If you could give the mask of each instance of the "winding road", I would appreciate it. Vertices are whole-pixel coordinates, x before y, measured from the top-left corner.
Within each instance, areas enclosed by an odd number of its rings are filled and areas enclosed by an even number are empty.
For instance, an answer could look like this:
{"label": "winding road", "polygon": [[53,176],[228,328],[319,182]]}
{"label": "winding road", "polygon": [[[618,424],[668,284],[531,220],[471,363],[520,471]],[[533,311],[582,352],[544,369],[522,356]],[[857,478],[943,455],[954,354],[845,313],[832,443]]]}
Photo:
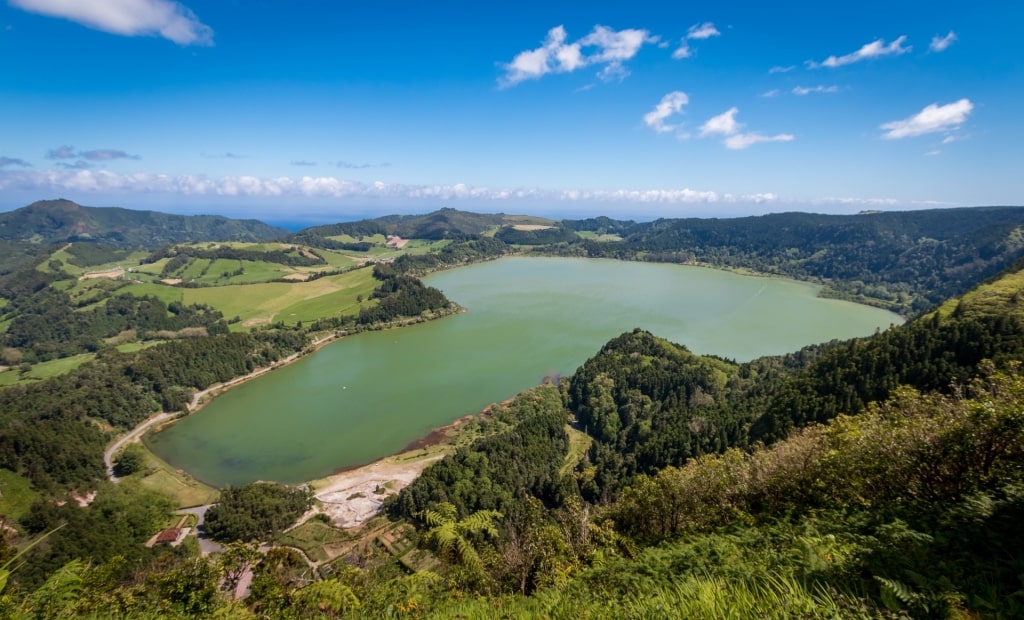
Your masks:
{"label": "winding road", "polygon": [[115,483],[119,482],[119,478],[115,475],[113,467],[113,457],[125,444],[138,439],[147,429],[156,424],[171,418],[175,413],[163,412],[149,418],[134,428],[130,432],[113,443],[104,453],[104,461],[109,479]]}

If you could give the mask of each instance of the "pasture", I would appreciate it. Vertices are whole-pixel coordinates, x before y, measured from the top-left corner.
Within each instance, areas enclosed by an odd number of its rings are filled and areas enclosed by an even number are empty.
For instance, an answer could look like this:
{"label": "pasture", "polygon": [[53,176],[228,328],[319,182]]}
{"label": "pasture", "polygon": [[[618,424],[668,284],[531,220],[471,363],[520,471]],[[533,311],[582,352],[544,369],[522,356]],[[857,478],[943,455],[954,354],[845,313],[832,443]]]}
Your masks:
{"label": "pasture", "polygon": [[378,283],[372,276],[372,268],[368,267],[333,276],[328,276],[311,281],[288,283],[279,282],[182,289],[184,304],[207,304],[219,310],[228,318],[239,317],[242,321],[232,326],[236,328],[281,321],[287,324],[310,321],[324,317],[358,313],[359,304],[357,300],[360,295],[366,301]]}

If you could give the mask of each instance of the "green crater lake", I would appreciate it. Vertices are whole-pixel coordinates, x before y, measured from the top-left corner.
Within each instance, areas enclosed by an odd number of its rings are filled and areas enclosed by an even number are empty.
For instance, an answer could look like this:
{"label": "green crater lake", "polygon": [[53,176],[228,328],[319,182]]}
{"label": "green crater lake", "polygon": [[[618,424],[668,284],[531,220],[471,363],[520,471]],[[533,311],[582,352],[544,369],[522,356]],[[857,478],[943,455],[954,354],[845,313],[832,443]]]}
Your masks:
{"label": "green crater lake", "polygon": [[295,362],[226,392],[194,415],[149,438],[148,446],[167,462],[216,487],[265,480],[293,483],[322,477],[342,468],[363,464],[394,453],[437,428],[540,383],[546,375],[569,375],[611,338],[639,326],[693,351],[746,361],[765,355],[787,353],[809,344],[868,335],[903,321],[898,315],[872,307],[815,297],[820,287],[789,280],[746,276],[700,267],[605,260],[516,257],[460,268],[430,276],[425,280],[468,309],[467,313],[400,329],[359,334],[341,340]]}

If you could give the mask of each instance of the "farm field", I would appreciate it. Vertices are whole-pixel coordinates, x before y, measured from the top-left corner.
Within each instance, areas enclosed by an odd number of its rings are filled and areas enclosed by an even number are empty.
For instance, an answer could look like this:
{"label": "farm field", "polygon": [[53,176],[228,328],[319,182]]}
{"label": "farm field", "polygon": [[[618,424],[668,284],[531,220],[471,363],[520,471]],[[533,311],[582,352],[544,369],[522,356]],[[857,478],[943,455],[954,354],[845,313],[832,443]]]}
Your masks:
{"label": "farm field", "polygon": [[241,328],[278,321],[292,324],[328,316],[358,313],[360,295],[366,301],[378,283],[372,276],[372,268],[364,268],[333,276],[328,276],[307,282],[284,283],[280,282],[200,288],[182,288],[184,304],[207,304],[219,310],[228,318],[239,317],[242,321],[233,325]]}

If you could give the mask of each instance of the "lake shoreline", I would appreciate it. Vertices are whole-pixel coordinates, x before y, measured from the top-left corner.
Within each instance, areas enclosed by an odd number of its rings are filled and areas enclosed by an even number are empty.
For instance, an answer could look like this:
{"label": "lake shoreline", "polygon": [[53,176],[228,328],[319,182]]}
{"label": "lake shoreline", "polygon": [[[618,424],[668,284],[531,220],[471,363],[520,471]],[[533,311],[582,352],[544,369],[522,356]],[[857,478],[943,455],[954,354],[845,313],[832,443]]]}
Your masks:
{"label": "lake shoreline", "polygon": [[[771,321],[765,314],[750,305],[760,299],[782,299],[782,293],[772,295],[772,291],[784,291],[786,296],[792,287],[787,283],[779,287],[768,283],[768,294],[761,296],[765,289],[763,285],[737,287],[734,281],[722,290],[729,295],[719,294],[719,278],[709,275],[714,272],[736,276],[752,276],[763,282],[779,281],[798,284],[802,281],[773,274],[745,273],[703,265],[658,264],[641,261],[519,255],[508,257],[508,261],[479,261],[483,263],[503,263],[490,269],[483,264],[473,264],[467,273],[487,274],[480,277],[456,278],[450,274],[463,271],[452,268],[436,275],[440,280],[429,284],[439,287],[454,299],[458,299],[480,311],[471,314],[479,319],[488,312],[488,303],[500,299],[501,312],[496,325],[487,324],[482,330],[476,323],[458,322],[440,330],[441,336],[431,340],[415,329],[409,337],[371,336],[374,354],[363,345],[353,360],[338,360],[334,353],[324,353],[332,362],[321,361],[317,363],[335,374],[346,365],[358,365],[360,374],[377,363],[385,374],[379,387],[391,400],[367,403],[351,400],[365,397],[362,388],[375,386],[376,379],[367,384],[350,372],[347,380],[338,382],[333,390],[349,390],[345,393],[338,391],[315,392],[331,403],[333,413],[318,426],[306,428],[306,436],[320,432],[330,450],[350,457],[349,466],[331,468],[326,454],[316,453],[321,462],[320,472],[344,473],[373,463],[380,459],[441,441],[452,418],[451,413],[479,411],[483,403],[512,395],[532,385],[551,372],[569,373],[610,338],[641,325],[674,341],[684,343],[698,354],[716,354],[743,360],[778,353],[758,344],[748,355],[741,349],[722,348],[720,334],[732,334],[732,329],[724,329],[719,324],[728,316],[735,317],[759,334],[766,333],[767,325],[759,326],[753,323]],[[579,308],[563,319],[557,314],[529,315],[534,308],[543,307],[546,313],[551,307],[548,293],[558,296],[565,292],[565,282],[572,282],[581,269],[590,281],[566,297],[573,304],[583,299],[582,308],[601,308],[600,313],[611,321],[608,326],[587,327],[590,332],[600,332],[592,346],[584,344],[589,340],[565,335],[574,333],[575,325],[591,324],[584,320],[581,324]],[[369,422],[382,415],[383,424],[400,425],[402,417],[396,412],[420,411],[419,422],[433,421],[420,427],[430,429],[418,437],[406,431],[405,438],[394,437],[402,432],[392,432],[393,439],[402,439],[372,455],[373,449],[365,449],[366,444],[353,444],[349,429],[364,429]],[[292,373],[284,379],[270,381],[278,390],[258,389],[259,397],[247,392],[244,397],[233,397],[230,402],[237,403],[242,398],[250,401],[244,410],[244,417],[221,419],[216,425],[227,428],[237,424],[244,424],[263,429],[263,417],[253,418],[249,413],[267,408],[266,403],[276,402],[274,410],[281,411],[291,406],[284,398],[282,390],[293,384]],[[271,369],[284,367],[310,353],[353,333],[330,333],[322,336],[302,352],[270,367],[211,387],[199,393],[193,413],[234,387],[266,373]],[[193,457],[216,464],[217,455],[229,454],[217,447],[220,440],[228,450],[228,435],[215,432],[211,435],[200,430],[207,427],[206,423],[195,426],[190,423],[188,432],[194,435],[189,444],[176,439],[190,454],[188,459],[176,459],[182,463],[193,463]],[[306,480],[322,474],[307,467],[306,476],[296,468],[295,476],[284,470],[267,469],[261,472],[254,468],[252,474],[261,479]],[[551,277],[551,286],[542,284],[536,294],[544,296],[543,306],[527,299],[523,307],[516,306],[523,294],[512,292],[535,288],[537,273],[550,274],[554,271],[558,275]],[[445,362],[424,364],[423,360],[442,360],[461,358],[469,365],[450,376],[428,378],[433,368],[450,367]],[[555,326],[558,332],[556,356],[540,353],[551,339],[538,335],[537,326],[542,325]],[[701,299],[701,294],[720,305],[709,311],[698,310],[702,314],[687,316],[678,311],[693,306],[694,299]],[[503,360],[500,371],[487,352],[497,350],[509,340],[514,348],[500,359],[517,362],[510,367]],[[649,310],[647,299],[656,299],[665,307],[654,318],[655,323],[647,325],[641,315]],[[612,287],[621,298],[604,301],[605,294],[601,292],[608,281],[609,272],[620,278],[618,285]],[[464,368],[477,368],[486,374],[480,376],[484,383],[490,382],[489,391],[480,390],[481,382],[466,379],[477,374]],[[259,445],[246,439],[234,438],[231,447],[239,446],[242,457],[232,455],[232,459],[244,458],[245,445]],[[686,275],[686,268],[702,268],[693,273],[705,272],[707,276],[687,276],[684,283],[676,283],[677,274]],[[187,446],[205,441],[208,436],[214,442],[204,449],[206,456]],[[412,402],[397,401],[392,397],[397,392],[417,395]],[[806,322],[797,321],[790,329],[800,333],[810,333]],[[838,324],[834,311],[830,309],[821,318],[829,325]],[[308,450],[289,456],[286,449],[281,458],[299,459],[315,452]],[[276,440],[288,443],[285,438],[295,427],[276,427],[287,433],[275,435]],[[815,297],[820,285],[811,285],[804,289],[806,298]],[[387,330],[425,321],[418,319],[385,326]],[[226,477],[234,476],[241,484],[240,468],[228,465],[235,473],[227,472]],[[352,418],[349,427],[339,413],[358,414],[362,417]],[[641,278],[654,283],[654,288],[641,288]],[[447,394],[463,394],[456,402],[448,402]],[[338,409],[341,402],[352,403],[359,402],[360,409],[353,409],[350,404]],[[398,372],[414,374],[400,374],[406,379],[395,385],[394,380]],[[387,350],[398,352],[376,355],[376,349],[383,351],[384,342]],[[887,313],[895,323],[902,322],[902,317]],[[664,302],[668,296],[679,296],[668,303]],[[605,263],[614,267],[599,267],[594,263]],[[745,344],[750,338],[733,338]],[[832,335],[828,332],[822,338],[845,337]],[[778,315],[789,318],[789,309]],[[250,433],[255,441],[263,437]],[[507,378],[510,372],[517,375],[511,380]],[[403,345],[397,348],[392,344],[400,341]],[[642,269],[641,277],[637,277],[637,268]],[[209,470],[211,480],[218,477]],[[447,411],[441,412],[439,405],[444,405]],[[421,413],[425,405],[429,413]],[[638,267],[625,268],[630,263]],[[772,327],[771,334],[780,331]],[[175,438],[185,436],[175,432]],[[180,416],[178,421],[191,416]],[[507,377],[496,381],[497,376]],[[692,336],[688,329],[695,329]]]}

